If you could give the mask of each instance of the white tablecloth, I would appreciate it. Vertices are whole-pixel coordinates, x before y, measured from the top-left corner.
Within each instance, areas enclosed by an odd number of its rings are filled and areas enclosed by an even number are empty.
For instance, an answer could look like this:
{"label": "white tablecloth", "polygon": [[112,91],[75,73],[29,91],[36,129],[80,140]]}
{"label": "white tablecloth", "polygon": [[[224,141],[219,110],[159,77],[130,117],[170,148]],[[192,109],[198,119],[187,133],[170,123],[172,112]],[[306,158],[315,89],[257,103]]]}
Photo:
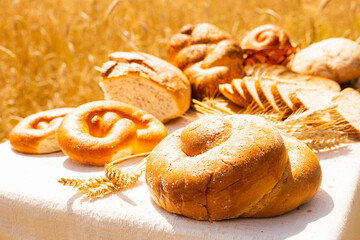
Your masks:
{"label": "white tablecloth", "polygon": [[[103,175],[103,168],[84,165],[73,161],[61,153],[42,155],[28,155],[15,152],[11,149],[10,144],[7,142],[0,145],[0,239],[24,239],[28,240],[55,239],[77,240],[108,239],[258,239],[327,239],[360,239],[360,143],[352,144],[338,151],[317,154],[320,160],[323,172],[323,180],[321,188],[313,200],[282,216],[263,219],[237,219],[210,223],[197,221],[181,216],[169,213],[155,205],[151,200],[143,176],[140,183],[134,187],[98,200],[89,200],[72,188],[60,185],[56,180],[62,177],[71,178],[85,178]],[[170,131],[180,125],[176,121],[168,125]]]}

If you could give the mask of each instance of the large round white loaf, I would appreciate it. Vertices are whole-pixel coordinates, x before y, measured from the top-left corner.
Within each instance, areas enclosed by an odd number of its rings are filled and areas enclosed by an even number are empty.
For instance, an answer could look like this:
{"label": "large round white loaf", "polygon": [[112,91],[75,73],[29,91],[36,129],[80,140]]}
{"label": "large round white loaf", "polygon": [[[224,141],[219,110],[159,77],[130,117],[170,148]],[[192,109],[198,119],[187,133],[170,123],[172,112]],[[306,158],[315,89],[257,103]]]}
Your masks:
{"label": "large round white loaf", "polygon": [[360,76],[360,45],[351,40],[343,38],[330,38],[325,40],[315,43],[297,53],[291,63],[290,66],[293,71],[306,74],[317,75],[335,80],[339,83],[347,82]]}
{"label": "large round white loaf", "polygon": [[115,100],[124,102],[133,105],[146,111],[157,117],[160,121],[165,122],[181,115],[189,109],[191,98],[191,90],[189,82],[186,76],[177,68],[171,64],[161,59],[151,55],[140,52],[116,52],[109,55],[109,61],[104,64],[102,68],[100,84],[105,96],[105,100]]}

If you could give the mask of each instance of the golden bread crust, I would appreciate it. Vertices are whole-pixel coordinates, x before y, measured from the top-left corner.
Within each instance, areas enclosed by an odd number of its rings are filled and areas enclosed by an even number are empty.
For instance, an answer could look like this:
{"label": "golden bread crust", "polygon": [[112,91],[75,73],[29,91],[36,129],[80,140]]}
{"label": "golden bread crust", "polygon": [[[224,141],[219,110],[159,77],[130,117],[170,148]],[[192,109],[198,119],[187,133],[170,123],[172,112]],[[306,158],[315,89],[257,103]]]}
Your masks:
{"label": "golden bread crust", "polygon": [[[152,152],[148,157],[146,169],[146,180],[151,196],[155,203],[168,211],[199,220],[213,221],[239,217],[261,217],[278,215],[295,208],[313,197],[321,184],[321,168],[315,155],[308,147],[297,140],[282,136],[279,131],[261,117],[246,115],[232,115],[224,117],[214,116],[200,119],[166,137]],[[276,205],[276,202],[281,202],[281,206]]]}
{"label": "golden bread crust", "polygon": [[[176,67],[166,61],[146,53],[138,52],[115,52],[109,55],[109,61],[103,64],[101,74],[102,78],[101,82],[105,82],[109,80],[120,79],[124,77],[131,76],[140,77],[149,81],[155,84],[165,91],[170,94],[175,101],[178,109],[175,115],[169,116],[165,119],[159,119],[164,122],[165,122],[173,118],[175,118],[187,111],[190,105],[191,97],[191,93],[190,84],[186,76]],[[138,94],[142,94],[142,90],[141,87],[136,90]],[[116,99],[106,99],[109,100],[118,100]],[[103,86],[103,90],[106,91],[106,90]]]}
{"label": "golden bread crust", "polygon": [[276,25],[270,24],[266,24],[257,27],[252,30],[248,32],[241,42],[241,46],[244,51],[244,57],[246,65],[251,65],[257,63],[264,63],[276,65],[286,65],[290,61],[293,54],[298,50],[298,46],[292,43],[291,42],[289,36],[286,31],[282,28]]}
{"label": "golden bread crust", "polygon": [[115,158],[127,155],[151,151],[155,146],[159,142],[167,135],[167,131],[164,125],[158,119],[146,112],[133,106],[117,101],[96,101],[82,105],[77,108],[63,120],[58,130],[57,135],[60,146],[64,153],[74,160],[83,163],[94,165],[103,165],[110,162]]}
{"label": "golden bread crust", "polygon": [[172,36],[168,44],[167,51],[169,61],[182,70],[189,79],[191,85],[192,97],[200,99],[207,97],[215,97],[219,92],[218,85],[224,83],[229,83],[234,78],[238,78],[244,76],[243,65],[243,53],[241,47],[233,40],[229,34],[213,25],[205,23],[195,25],[186,25],[176,34]]}
{"label": "golden bread crust", "polygon": [[[14,127],[10,133],[9,140],[12,147],[14,150],[25,153],[48,153],[57,151],[61,151],[56,139],[56,132],[64,116],[73,110],[73,108],[58,108],[55,109],[39,112],[28,116],[22,120]],[[40,146],[44,145],[44,147]]]}
{"label": "golden bread crust", "polygon": [[319,189],[322,181],[322,173],[320,164],[314,152],[303,143],[293,137],[283,135],[284,142],[288,153],[289,160],[281,178],[277,185],[273,189],[273,190],[264,196],[262,200],[258,202],[259,203],[241,217],[268,217],[280,215],[290,211],[302,204],[307,202],[312,199]]}
{"label": "golden bread crust", "polygon": [[246,36],[242,39],[241,44],[242,49],[261,49],[271,47],[280,48],[278,47],[292,46],[290,39],[286,31],[282,28],[278,26],[271,24],[267,24],[256,27],[252,30],[246,34]]}

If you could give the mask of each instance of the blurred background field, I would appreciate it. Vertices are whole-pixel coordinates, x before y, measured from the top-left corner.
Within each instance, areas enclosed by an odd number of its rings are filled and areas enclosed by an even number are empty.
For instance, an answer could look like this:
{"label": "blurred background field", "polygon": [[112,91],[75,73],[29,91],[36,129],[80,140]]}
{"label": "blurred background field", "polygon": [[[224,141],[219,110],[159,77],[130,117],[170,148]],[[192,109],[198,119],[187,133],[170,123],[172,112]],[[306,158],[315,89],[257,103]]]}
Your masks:
{"label": "blurred background field", "polygon": [[180,0],[174,1],[164,0],[41,0],[0,0],[0,124],[0,142],[5,141],[11,129],[21,118],[36,112],[62,106],[77,106],[86,102],[102,99],[103,95],[98,85],[99,77],[98,69],[107,59],[108,54],[115,51],[142,51],[166,59],[166,46],[170,36],[178,31],[185,24],[206,22],[211,23],[229,32],[240,42],[246,32],[261,24],[272,23],[281,26],[287,30],[292,40],[304,47],[314,42],[331,37],[346,37],[356,41],[360,35],[360,2],[356,0],[241,0],[206,0],[200,1]]}

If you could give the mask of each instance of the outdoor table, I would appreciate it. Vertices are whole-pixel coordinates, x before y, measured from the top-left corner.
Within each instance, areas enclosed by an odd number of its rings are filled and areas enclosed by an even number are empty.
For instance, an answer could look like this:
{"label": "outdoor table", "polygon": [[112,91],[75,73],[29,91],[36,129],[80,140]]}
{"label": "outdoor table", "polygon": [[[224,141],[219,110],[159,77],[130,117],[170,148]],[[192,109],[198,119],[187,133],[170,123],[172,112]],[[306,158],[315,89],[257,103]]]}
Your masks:
{"label": "outdoor table", "polygon": [[[198,221],[182,216],[170,213],[159,207],[151,200],[143,175],[135,186],[100,199],[90,200],[73,188],[63,186],[56,181],[60,178],[77,178],[84,179],[104,175],[104,168],[81,164],[73,161],[61,152],[39,155],[18,153],[12,149],[8,141],[0,145],[0,239],[9,240],[14,239],[39,240],[64,239],[68,240],[117,239],[228,239],[299,239],[303,240],[310,239],[347,239],[360,239],[360,143],[351,143],[337,150],[317,154],[321,164],[323,175],[321,189],[311,201],[282,216],[267,218],[240,218],[216,222]],[[167,124],[169,132],[186,124],[186,119],[178,119]]]}

